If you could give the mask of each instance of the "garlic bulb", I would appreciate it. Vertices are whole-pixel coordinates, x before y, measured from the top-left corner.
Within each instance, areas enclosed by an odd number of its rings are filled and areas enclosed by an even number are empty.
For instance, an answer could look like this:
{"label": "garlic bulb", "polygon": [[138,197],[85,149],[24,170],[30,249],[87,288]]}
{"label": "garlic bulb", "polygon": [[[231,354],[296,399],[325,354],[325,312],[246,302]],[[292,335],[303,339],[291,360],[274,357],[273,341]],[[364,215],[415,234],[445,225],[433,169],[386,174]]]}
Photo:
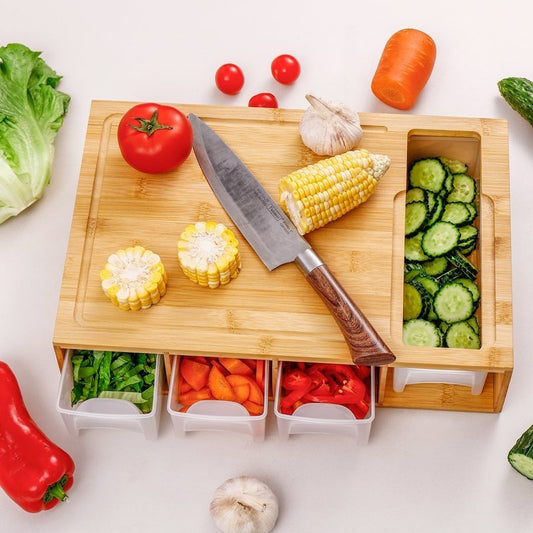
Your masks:
{"label": "garlic bulb", "polygon": [[357,147],[363,135],[358,114],[346,105],[336,102],[327,102],[308,93],[306,98],[312,106],[305,111],[299,125],[299,130],[303,143],[316,154],[334,156],[352,150]]}
{"label": "garlic bulb", "polygon": [[241,476],[227,480],[216,490],[209,509],[216,526],[224,533],[269,533],[273,529],[278,517],[279,510],[276,496],[267,485],[258,479],[246,476]]}

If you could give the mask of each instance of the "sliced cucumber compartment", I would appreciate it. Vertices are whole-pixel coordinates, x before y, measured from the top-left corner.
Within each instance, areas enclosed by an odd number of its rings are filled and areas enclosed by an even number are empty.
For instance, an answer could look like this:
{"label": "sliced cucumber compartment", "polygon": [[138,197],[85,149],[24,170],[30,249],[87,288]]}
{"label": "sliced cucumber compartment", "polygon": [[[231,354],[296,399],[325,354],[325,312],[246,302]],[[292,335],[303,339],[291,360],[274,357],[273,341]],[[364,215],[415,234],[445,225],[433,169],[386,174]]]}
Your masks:
{"label": "sliced cucumber compartment", "polygon": [[476,225],[479,201],[477,182],[469,173],[468,166],[464,162],[444,156],[434,156],[415,160],[410,167],[406,194],[404,262],[403,341],[406,345],[475,349],[481,348],[481,335],[476,313],[479,309],[481,294],[477,280],[479,272],[471,256],[477,249],[479,231]]}

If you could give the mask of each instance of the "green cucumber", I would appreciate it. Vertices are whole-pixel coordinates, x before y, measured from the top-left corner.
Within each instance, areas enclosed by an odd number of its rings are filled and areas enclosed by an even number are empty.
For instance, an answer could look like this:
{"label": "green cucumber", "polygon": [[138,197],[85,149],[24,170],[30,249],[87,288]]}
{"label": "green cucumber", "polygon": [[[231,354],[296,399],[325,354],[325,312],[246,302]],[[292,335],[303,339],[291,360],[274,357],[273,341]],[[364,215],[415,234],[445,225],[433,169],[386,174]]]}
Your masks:
{"label": "green cucumber", "polygon": [[[477,349],[480,345],[479,325],[474,314],[480,303],[480,292],[475,280],[479,269],[466,257],[477,248],[479,230],[475,225],[479,204],[478,183],[468,172],[468,166],[461,161],[447,157],[431,155],[413,162],[409,169],[405,203],[404,284],[404,333],[410,337],[406,344]],[[438,330],[436,335],[433,326]]]}
{"label": "green cucumber", "polygon": [[447,176],[446,169],[439,159],[433,158],[426,158],[414,162],[409,171],[409,182],[412,187],[418,187],[434,193],[439,193]]}
{"label": "green cucumber", "polygon": [[524,476],[529,479],[533,479],[533,425],[522,434],[508,453],[508,461],[515,470]]}
{"label": "green cucumber", "polygon": [[481,345],[479,336],[467,321],[462,321],[451,324],[446,330],[445,337],[446,346],[451,348],[468,349],[479,349]]}
{"label": "green cucumber", "polygon": [[509,105],[533,126],[533,82],[526,78],[516,77],[509,77],[503,79],[498,82],[498,88],[501,95]]}
{"label": "green cucumber", "polygon": [[442,274],[447,270],[448,266],[448,261],[445,256],[441,256],[434,259],[430,261],[426,261],[421,264],[422,269],[424,270],[427,275],[432,276],[438,276]]}
{"label": "green cucumber", "polygon": [[414,201],[407,204],[405,210],[405,236],[410,237],[418,233],[425,225],[428,213],[426,202]]}
{"label": "green cucumber", "polygon": [[447,254],[456,248],[459,240],[459,230],[453,223],[439,221],[434,224],[424,232],[421,242],[423,253],[432,258],[439,257]]}
{"label": "green cucumber", "polygon": [[420,202],[426,202],[426,191],[418,187],[414,187],[407,191],[406,196],[406,204],[417,201]]}
{"label": "green cucumber", "polygon": [[404,252],[404,256],[407,261],[426,261],[432,259],[427,255],[426,255],[422,249],[421,243],[424,232],[420,232],[412,237],[405,239]]}
{"label": "green cucumber", "polygon": [[439,319],[450,324],[465,321],[471,317],[475,311],[474,300],[471,291],[459,283],[453,282],[449,282],[440,288],[434,298],[433,305],[436,314]]}
{"label": "green cucumber", "polygon": [[453,174],[466,173],[468,169],[467,165],[463,162],[458,160],[446,158],[441,156],[439,159]]}
{"label": "green cucumber", "polygon": [[403,341],[406,345],[432,347],[440,347],[442,344],[442,333],[433,322],[422,319],[412,319],[404,322],[403,329]]}

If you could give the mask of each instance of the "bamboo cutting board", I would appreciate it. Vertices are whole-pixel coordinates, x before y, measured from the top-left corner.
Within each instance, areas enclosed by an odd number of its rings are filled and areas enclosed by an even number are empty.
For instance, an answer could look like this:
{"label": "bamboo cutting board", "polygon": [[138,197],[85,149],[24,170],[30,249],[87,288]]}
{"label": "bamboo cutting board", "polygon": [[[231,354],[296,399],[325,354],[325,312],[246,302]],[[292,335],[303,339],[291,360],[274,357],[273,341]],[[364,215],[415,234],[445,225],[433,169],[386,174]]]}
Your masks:
{"label": "bamboo cutting board", "polygon": [[[121,156],[116,137],[118,122],[134,102],[93,101],[90,114],[53,341],[60,361],[62,348],[108,349],[177,354],[193,354],[350,363],[351,359],[342,334],[327,309],[293,263],[269,272],[224,212],[202,174],[193,153],[178,170],[162,175],[145,175],[128,166]],[[360,147],[390,156],[392,163],[374,194],[364,205],[306,237],[397,357],[396,366],[485,369],[500,372],[512,370],[512,331],[508,147],[506,122],[500,120],[418,116],[398,114],[360,114],[364,134]],[[402,345],[402,325],[404,208],[407,170],[411,160],[432,155],[444,155],[465,160],[481,184],[480,245],[479,261],[482,298],[482,348],[478,350],[423,349]],[[287,173],[318,160],[302,143],[298,131],[301,110],[220,107],[174,104],[185,113],[194,112],[220,134],[277,201],[277,181]],[[176,243],[186,225],[199,220],[214,220],[229,226],[239,238],[243,267],[239,277],[226,286],[213,290],[192,284],[182,273],[177,262]],[[167,295],[154,307],[137,312],[122,312],[108,301],[100,286],[99,274],[111,252],[138,244],[159,254],[169,275]]]}

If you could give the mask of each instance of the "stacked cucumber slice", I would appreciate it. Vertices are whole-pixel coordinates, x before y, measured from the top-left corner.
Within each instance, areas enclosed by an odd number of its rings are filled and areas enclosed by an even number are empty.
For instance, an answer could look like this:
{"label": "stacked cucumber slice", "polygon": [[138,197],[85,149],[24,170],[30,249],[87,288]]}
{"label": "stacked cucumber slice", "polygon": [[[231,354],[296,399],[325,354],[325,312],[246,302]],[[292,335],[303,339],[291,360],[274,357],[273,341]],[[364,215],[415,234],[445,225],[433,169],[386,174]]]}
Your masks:
{"label": "stacked cucumber slice", "polygon": [[434,157],[416,160],[410,168],[405,213],[405,269],[404,273],[403,334],[404,344],[421,346],[479,349],[481,345],[479,326],[475,313],[480,303],[480,292],[477,282],[478,270],[469,257],[476,249],[478,238],[478,229],[475,225],[478,212],[478,195],[474,178],[469,174],[466,163],[444,157]]}

